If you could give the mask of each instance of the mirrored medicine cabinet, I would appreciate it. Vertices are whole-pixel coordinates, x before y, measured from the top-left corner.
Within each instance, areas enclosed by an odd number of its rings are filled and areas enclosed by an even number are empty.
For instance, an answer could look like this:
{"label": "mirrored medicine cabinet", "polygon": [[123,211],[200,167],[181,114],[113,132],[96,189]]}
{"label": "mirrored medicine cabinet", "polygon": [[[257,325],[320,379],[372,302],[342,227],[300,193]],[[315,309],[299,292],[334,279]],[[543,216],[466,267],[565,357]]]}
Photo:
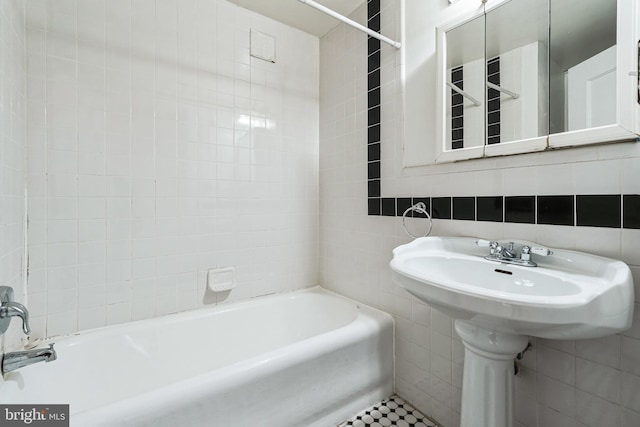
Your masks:
{"label": "mirrored medicine cabinet", "polygon": [[640,99],[638,70],[640,13],[640,2],[633,0],[494,0],[486,3],[485,7],[437,28],[438,84],[438,142],[440,146],[436,154],[436,163],[531,152],[597,143],[636,140],[640,131]]}

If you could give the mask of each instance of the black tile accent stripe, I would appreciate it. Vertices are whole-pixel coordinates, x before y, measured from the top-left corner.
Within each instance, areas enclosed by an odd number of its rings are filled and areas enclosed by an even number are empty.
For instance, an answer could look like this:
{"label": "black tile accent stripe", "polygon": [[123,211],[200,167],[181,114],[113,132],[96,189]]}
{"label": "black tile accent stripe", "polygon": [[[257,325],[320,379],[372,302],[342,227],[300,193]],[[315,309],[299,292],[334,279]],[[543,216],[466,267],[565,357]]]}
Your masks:
{"label": "black tile accent stripe", "polygon": [[576,224],[579,226],[592,226],[596,227],[621,228],[621,195],[578,195],[576,198]]}
{"label": "black tile accent stripe", "polygon": [[397,216],[396,207],[396,198],[383,198],[381,199],[382,203],[382,215],[385,216]]}
{"label": "black tile accent stripe", "polygon": [[[381,173],[380,169],[381,149],[381,98],[380,77],[381,55],[381,42],[374,38],[368,37],[368,72],[367,76],[368,98],[368,123],[367,138],[368,148],[367,152],[368,158],[368,215],[396,216],[396,198],[381,199]],[[367,7],[368,27],[376,31],[380,31],[380,0],[368,0]]]}
{"label": "black tile accent stripe", "polygon": [[[413,198],[412,199],[412,205],[414,205],[418,203],[424,203],[427,211],[431,216],[431,199],[427,197],[415,197]],[[418,218],[426,218],[428,217],[424,214],[413,211],[411,216]]]}
{"label": "black tile accent stripe", "polygon": [[372,142],[368,144],[368,160],[371,161],[380,161],[381,155],[381,148],[379,140],[378,142]]}
{"label": "black tile accent stripe", "polygon": [[535,224],[535,196],[514,196],[512,197],[505,197],[505,222]]}
{"label": "black tile accent stripe", "polygon": [[537,196],[537,223],[539,224],[560,225],[575,226],[575,197],[572,195],[554,195],[550,196]]}
{"label": "black tile accent stripe", "polygon": [[452,197],[437,197],[432,199],[432,210],[431,214],[434,219],[452,219],[452,214],[451,210],[452,208]]}
{"label": "black tile accent stripe", "polygon": [[640,195],[623,195],[623,227],[633,229],[640,229]]}
{"label": "black tile accent stripe", "polygon": [[[464,97],[451,88],[451,139],[452,149],[459,149],[464,147]],[[464,70],[462,65],[451,70],[451,83],[460,89],[464,89]]]}
{"label": "black tile accent stripe", "polygon": [[376,197],[374,198],[368,198],[368,215],[378,216],[381,215],[381,199],[380,197]]}
{"label": "black tile accent stripe", "polygon": [[368,142],[369,144],[376,143],[380,142],[381,133],[380,124],[378,123],[376,124],[370,124],[368,128]]}
{"label": "black tile accent stripe", "polygon": [[367,13],[368,19],[372,18],[376,14],[380,13],[381,8],[380,4],[380,0],[368,0],[368,9]]}
{"label": "black tile accent stripe", "polygon": [[373,179],[380,179],[380,161],[373,161],[368,163],[368,177],[370,180]]}
{"label": "black tile accent stripe", "polygon": [[499,196],[484,196],[482,197],[477,197],[477,217],[478,221],[503,222],[504,217],[503,212],[503,197]]}
{"label": "black tile accent stripe", "polygon": [[397,198],[396,201],[396,216],[402,216],[405,211],[412,206],[412,198]]}
{"label": "black tile accent stripe", "polygon": [[368,183],[368,191],[369,197],[381,197],[381,184],[379,179],[377,180],[369,180]]}
{"label": "black tile accent stripe", "polygon": [[[487,88],[487,143],[488,145],[500,143],[500,107],[501,109],[500,98],[501,94],[499,91],[492,88]],[[496,57],[487,61],[487,78],[489,82],[500,86],[500,57]]]}
{"label": "black tile accent stripe", "polygon": [[[615,228],[640,229],[640,194],[615,195],[535,195],[464,197],[381,197],[381,117],[380,78],[381,44],[379,40],[369,37],[367,46],[368,62],[368,106],[369,106],[367,139],[368,147],[368,189],[367,210],[369,215],[401,216],[408,206],[423,201],[435,219],[448,219],[572,226],[611,227]],[[488,112],[487,122],[489,126],[500,125],[500,99],[498,91],[491,89],[488,95]],[[380,31],[380,0],[368,0],[367,14],[370,28]],[[500,66],[498,57],[487,62],[488,81],[500,85]],[[489,143],[499,143],[499,132],[495,135],[498,139],[491,139],[497,128],[490,128],[488,132]],[[452,111],[452,116],[462,116],[462,108],[456,106],[461,110]],[[425,215],[412,212],[413,217],[425,217]]]}
{"label": "black tile accent stripe", "polygon": [[453,219],[460,220],[470,220],[474,222],[476,213],[475,197],[453,197]]}
{"label": "black tile accent stripe", "polygon": [[370,72],[368,75],[368,90],[370,90],[381,87],[380,86],[380,70],[379,68],[374,71]]}

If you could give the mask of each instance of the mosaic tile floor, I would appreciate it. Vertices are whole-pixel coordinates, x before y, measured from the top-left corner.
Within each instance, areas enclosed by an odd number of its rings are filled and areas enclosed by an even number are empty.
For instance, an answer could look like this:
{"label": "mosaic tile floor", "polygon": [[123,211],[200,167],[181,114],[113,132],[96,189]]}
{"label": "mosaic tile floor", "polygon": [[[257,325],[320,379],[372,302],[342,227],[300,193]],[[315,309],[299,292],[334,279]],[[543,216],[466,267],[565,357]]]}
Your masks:
{"label": "mosaic tile floor", "polygon": [[338,427],[364,427],[368,426],[373,427],[438,427],[438,425],[431,421],[416,409],[399,397],[394,395],[389,398],[384,400],[361,412],[352,418],[341,423]]}

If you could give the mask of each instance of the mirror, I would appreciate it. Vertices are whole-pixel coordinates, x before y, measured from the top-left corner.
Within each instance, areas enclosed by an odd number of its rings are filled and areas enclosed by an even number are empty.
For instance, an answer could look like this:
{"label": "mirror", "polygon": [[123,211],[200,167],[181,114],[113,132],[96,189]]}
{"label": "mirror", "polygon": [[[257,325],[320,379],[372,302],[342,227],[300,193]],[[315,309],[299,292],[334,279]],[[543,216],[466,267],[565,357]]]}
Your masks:
{"label": "mirror", "polygon": [[607,125],[615,124],[617,111],[616,86],[616,60],[617,0],[550,0],[550,85],[550,134],[558,133]]}
{"label": "mirror", "polygon": [[[548,135],[618,124],[617,60],[618,0],[505,0],[491,3],[481,12],[461,23],[440,28],[442,56],[440,81],[444,85],[443,120],[443,148],[437,161],[452,161],[477,157],[545,150],[551,146]],[[593,138],[571,137],[566,146],[623,139],[628,133],[608,135],[602,132]],[[501,145],[509,141],[518,144]]]}
{"label": "mirror", "polygon": [[447,32],[446,79],[446,150],[456,150],[466,148],[483,147],[485,139],[484,124],[485,68],[485,58],[484,39],[477,36],[485,32],[485,17],[480,16]]}
{"label": "mirror", "polygon": [[487,145],[534,138],[548,134],[549,88],[549,69],[548,65],[549,39],[549,21],[548,4],[546,0],[512,0],[503,3],[486,13],[487,99]]}

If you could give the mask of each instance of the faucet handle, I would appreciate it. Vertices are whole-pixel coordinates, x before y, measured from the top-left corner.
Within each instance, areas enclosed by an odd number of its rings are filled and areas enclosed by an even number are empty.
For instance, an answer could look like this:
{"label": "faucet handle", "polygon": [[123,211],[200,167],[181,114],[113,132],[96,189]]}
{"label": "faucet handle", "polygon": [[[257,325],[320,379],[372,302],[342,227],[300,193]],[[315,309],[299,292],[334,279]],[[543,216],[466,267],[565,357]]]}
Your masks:
{"label": "faucet handle", "polygon": [[499,243],[495,241],[492,241],[480,239],[476,241],[477,246],[482,247],[489,247],[490,249],[490,254],[492,255],[497,254],[496,249],[500,247]]}
{"label": "faucet handle", "polygon": [[14,301],[14,293],[12,288],[7,286],[0,286],[0,335],[4,333],[8,329],[10,321],[12,317],[20,317],[23,322],[22,329],[27,336],[30,332],[29,321],[29,314],[27,309],[21,304]]}
{"label": "faucet handle", "polygon": [[22,328],[25,335],[27,335],[31,332],[29,324],[29,314],[27,309],[22,304],[12,301],[8,302],[0,304],[0,319],[4,318],[19,317],[22,319]]}
{"label": "faucet handle", "polygon": [[499,243],[495,241],[491,241],[482,239],[478,239],[477,241],[476,239],[476,245],[480,247],[488,247],[492,249],[495,249],[497,246],[498,248]]}
{"label": "faucet handle", "polygon": [[553,254],[553,252],[547,248],[543,247],[532,247],[531,249],[530,247],[530,252],[537,255],[542,256],[548,256]]}

